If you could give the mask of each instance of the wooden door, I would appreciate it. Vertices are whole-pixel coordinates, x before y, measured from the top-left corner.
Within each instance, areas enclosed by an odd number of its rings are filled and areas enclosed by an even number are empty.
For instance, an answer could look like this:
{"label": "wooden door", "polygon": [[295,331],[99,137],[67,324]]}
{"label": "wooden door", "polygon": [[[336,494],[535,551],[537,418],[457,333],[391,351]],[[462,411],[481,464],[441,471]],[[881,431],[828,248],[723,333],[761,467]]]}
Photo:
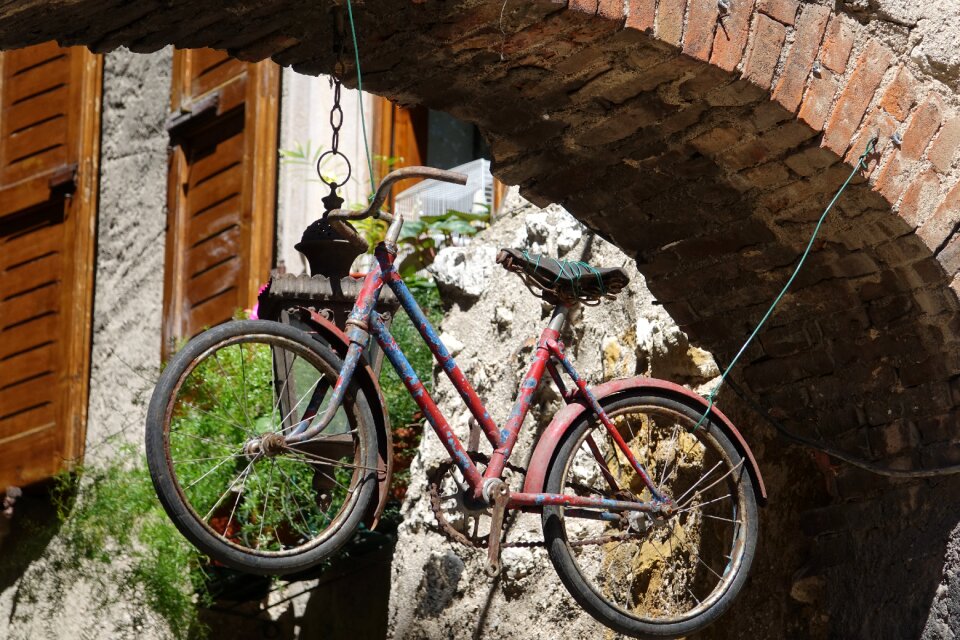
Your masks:
{"label": "wooden door", "polygon": [[233,317],[238,310],[253,306],[259,286],[267,279],[273,256],[278,134],[279,67],[270,61],[254,64],[244,63],[218,51],[204,49],[175,52],[171,118],[168,127],[171,136],[163,336],[164,357],[168,356],[181,341]]}
{"label": "wooden door", "polygon": [[51,477],[83,456],[88,389],[95,223],[99,153],[102,59],[81,48],[60,48],[53,42],[0,54],[0,453],[0,490],[9,485],[22,486]]}

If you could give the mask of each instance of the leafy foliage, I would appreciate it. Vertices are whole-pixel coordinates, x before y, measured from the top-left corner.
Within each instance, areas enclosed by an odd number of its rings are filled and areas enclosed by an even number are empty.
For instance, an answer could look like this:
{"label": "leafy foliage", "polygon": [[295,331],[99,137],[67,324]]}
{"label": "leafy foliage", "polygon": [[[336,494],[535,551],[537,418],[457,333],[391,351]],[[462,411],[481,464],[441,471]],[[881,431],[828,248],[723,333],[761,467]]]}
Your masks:
{"label": "leafy foliage", "polygon": [[489,207],[486,212],[472,213],[449,210],[443,215],[423,215],[415,220],[405,221],[398,243],[408,248],[411,252],[402,261],[399,267],[401,274],[406,278],[432,263],[440,249],[446,246],[452,246],[458,239],[470,237],[488,226],[490,219]]}
{"label": "leafy foliage", "polygon": [[[62,549],[52,558],[58,581],[85,578],[95,583],[104,577],[99,565],[112,565],[109,575],[110,584],[92,591],[92,597],[102,606],[108,606],[110,594],[141,593],[151,611],[138,611],[131,623],[130,634],[146,625],[150,612],[163,618],[175,636],[184,639],[203,638],[208,631],[198,620],[198,605],[207,600],[204,557],[183,538],[166,515],[156,498],[151,480],[141,457],[139,466],[128,468],[116,464],[103,468],[87,468],[58,477],[51,495],[61,522],[59,533]],[[136,452],[130,447],[122,447],[120,458],[138,460]]]}

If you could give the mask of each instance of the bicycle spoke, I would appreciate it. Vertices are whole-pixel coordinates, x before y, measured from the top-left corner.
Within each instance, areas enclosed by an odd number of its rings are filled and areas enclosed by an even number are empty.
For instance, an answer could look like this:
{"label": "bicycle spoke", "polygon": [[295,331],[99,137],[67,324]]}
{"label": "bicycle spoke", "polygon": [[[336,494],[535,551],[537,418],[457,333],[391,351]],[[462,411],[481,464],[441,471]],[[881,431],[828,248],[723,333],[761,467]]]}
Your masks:
{"label": "bicycle spoke", "polygon": [[246,480],[249,476],[249,472],[252,467],[252,460],[250,464],[241,475],[243,475],[240,488],[237,492],[237,496],[230,514],[224,525],[224,529],[222,536],[226,539],[226,532],[229,527],[230,523],[233,519],[238,505],[246,486]]}
{"label": "bicycle spoke", "polygon": [[235,448],[235,445],[232,445],[208,438],[185,432],[179,431],[177,432],[171,432],[171,435],[175,434],[178,436],[182,436],[217,446],[228,448]]}
{"label": "bicycle spoke", "polygon": [[[282,465],[278,465],[278,469],[288,482],[289,485],[298,490],[307,500],[308,504],[315,505],[315,502],[313,497],[303,491],[299,484],[295,481],[283,470]],[[318,513],[323,516],[328,522],[331,520],[322,510]],[[295,499],[297,506],[301,513],[301,517],[303,517],[303,512],[298,503]],[[307,520],[304,518],[305,524]]]}
{"label": "bicycle spoke", "polygon": [[685,508],[679,509],[674,513],[677,514],[684,513],[694,509],[701,508],[701,509],[705,506],[722,500],[728,498],[732,497],[732,494],[727,494],[725,495],[694,506]]}
{"label": "bicycle spoke", "polygon": [[715,570],[702,560],[698,550],[694,549],[691,542],[686,537],[686,533],[681,526],[679,529],[683,534],[683,539],[681,542],[691,555],[698,562],[706,568],[722,582],[724,578],[718,574]]}
{"label": "bicycle spoke", "polygon": [[299,422],[291,425],[285,428],[281,428],[283,423],[287,421],[287,419],[291,417],[309,393],[311,393],[321,380],[323,377],[319,377],[313,384],[282,419],[278,425],[274,428],[278,429],[277,433],[283,434],[285,432],[296,427]]}
{"label": "bicycle spoke", "polygon": [[238,346],[240,354],[241,376],[242,389],[241,391],[242,409],[247,420],[251,423],[251,427],[253,427],[252,421],[250,421],[247,402],[247,384],[245,372],[245,359],[242,341]]}
{"label": "bicycle spoke", "polygon": [[[375,467],[370,467],[343,462],[339,460],[322,456],[289,446],[283,446],[284,450],[305,456],[309,459],[324,463],[326,466],[335,465],[345,468],[358,469],[377,472],[379,470]],[[291,456],[294,459],[305,463],[309,465],[311,461]]]}
{"label": "bicycle spoke", "polygon": [[246,472],[247,472],[253,463],[252,459],[241,473],[229,484],[226,490],[225,490],[203,518],[203,522],[207,522],[213,513],[219,506],[235,485],[237,479]]}
{"label": "bicycle spoke", "polygon": [[[235,427],[241,431],[248,434],[256,435],[254,432],[250,431],[237,422],[232,422],[223,417],[205,410],[194,404],[188,402],[183,405],[191,409],[195,409],[203,414],[215,419],[219,420],[228,426]],[[171,428],[170,433],[181,433],[180,429],[176,430]]]}
{"label": "bicycle spoke", "polygon": [[[220,370],[224,380],[230,379],[220,361],[218,352],[214,350],[213,357],[215,362]],[[255,431],[252,430],[252,425],[248,415],[247,416],[244,408],[244,414],[247,421],[247,432],[256,435]],[[237,404],[241,404],[236,394],[235,390],[231,385],[231,393]]]}
{"label": "bicycle spoke", "polygon": [[707,473],[703,475],[690,487],[680,496],[673,501],[678,504],[706,478],[722,464],[724,460],[719,460]]}
{"label": "bicycle spoke", "polygon": [[[719,478],[706,487],[702,490],[696,493],[701,494],[707,491],[722,481],[732,473],[740,468],[743,463],[743,459],[738,464],[731,468]],[[691,502],[693,498],[686,503],[687,504],[679,505],[678,508],[682,508]],[[689,488],[685,494],[690,492]],[[701,480],[706,477],[706,475],[701,478]],[[675,502],[679,503],[680,499]],[[699,484],[699,480],[697,484]]]}
{"label": "bicycle spoke", "polygon": [[741,521],[722,517],[709,514],[701,513],[701,517],[708,518],[716,520],[723,521],[739,525],[743,525]]}
{"label": "bicycle spoke", "polygon": [[[674,445],[677,441],[679,426],[679,422],[675,422],[672,436],[671,437],[671,444],[670,451],[674,451]],[[666,461],[664,467],[664,475],[657,487],[658,494],[668,479],[670,474],[669,475],[666,471],[670,461]],[[671,472],[671,475],[679,466],[679,459],[677,458],[674,462],[674,468]]]}
{"label": "bicycle spoke", "polygon": [[[271,412],[271,424],[276,424],[275,417],[281,403],[292,373],[293,363],[297,356],[293,353],[293,358],[290,363],[289,369],[284,374],[284,379]],[[272,359],[271,368],[271,372],[272,388],[276,391],[275,367]],[[275,352],[271,348],[271,359],[275,358]]]}
{"label": "bicycle spoke", "polygon": [[[233,458],[225,458],[220,462],[206,472],[200,477],[193,481],[190,485],[183,489],[184,493],[185,493],[194,486],[212,473],[217,469],[227,462],[231,461]],[[252,464],[252,461],[249,463]]]}
{"label": "bicycle spoke", "polygon": [[257,548],[259,549],[263,534],[263,529],[266,522],[270,495],[270,491],[272,487],[273,475],[276,465],[275,459],[271,459],[271,468],[264,499],[264,504],[261,513],[260,521],[261,521],[257,539]]}
{"label": "bicycle spoke", "polygon": [[216,460],[233,458],[233,459],[246,457],[245,453],[236,454],[227,456],[220,456],[175,460],[171,460],[171,463],[176,465],[181,464],[191,463]]}

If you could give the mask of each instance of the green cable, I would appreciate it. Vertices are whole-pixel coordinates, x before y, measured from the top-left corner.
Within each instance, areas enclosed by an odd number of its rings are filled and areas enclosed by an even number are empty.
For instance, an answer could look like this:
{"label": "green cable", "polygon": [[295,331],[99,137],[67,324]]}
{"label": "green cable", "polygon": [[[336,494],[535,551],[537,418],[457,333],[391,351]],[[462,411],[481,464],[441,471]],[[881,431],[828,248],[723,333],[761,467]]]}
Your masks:
{"label": "green cable", "polygon": [[864,151],[860,156],[857,163],[846,180],[828,205],[817,223],[805,249],[799,261],[792,274],[763,317],[732,360],[722,374],[720,381],[708,396],[708,405],[697,424],[693,427],[692,431],[700,427],[715,404],[715,398],[720,389],[731,371],[775,309],[795,279],[809,254],[822,225],[834,205],[859,170],[864,167],[864,159],[873,152],[878,138],[873,137],[868,142]]}
{"label": "green cable", "polygon": [[362,78],[357,39],[352,7],[351,0],[347,0],[348,15],[349,19],[354,49],[356,70],[358,83],[359,103],[362,131],[364,142],[364,147],[367,159],[371,192],[369,198],[372,199],[376,190],[375,186],[373,166],[367,134],[363,102],[363,97]]}

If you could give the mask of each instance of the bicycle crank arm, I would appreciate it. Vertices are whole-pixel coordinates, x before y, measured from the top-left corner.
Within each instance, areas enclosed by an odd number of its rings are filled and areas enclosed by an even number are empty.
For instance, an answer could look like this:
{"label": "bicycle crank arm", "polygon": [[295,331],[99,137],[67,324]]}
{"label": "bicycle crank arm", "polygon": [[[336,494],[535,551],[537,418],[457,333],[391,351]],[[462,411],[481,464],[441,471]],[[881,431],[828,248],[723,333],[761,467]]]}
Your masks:
{"label": "bicycle crank arm", "polygon": [[492,495],[493,501],[488,547],[488,561],[484,572],[491,578],[498,577],[501,571],[500,552],[503,524],[505,512],[510,500],[510,490],[502,480],[495,480],[496,484],[492,483],[489,490]]}

